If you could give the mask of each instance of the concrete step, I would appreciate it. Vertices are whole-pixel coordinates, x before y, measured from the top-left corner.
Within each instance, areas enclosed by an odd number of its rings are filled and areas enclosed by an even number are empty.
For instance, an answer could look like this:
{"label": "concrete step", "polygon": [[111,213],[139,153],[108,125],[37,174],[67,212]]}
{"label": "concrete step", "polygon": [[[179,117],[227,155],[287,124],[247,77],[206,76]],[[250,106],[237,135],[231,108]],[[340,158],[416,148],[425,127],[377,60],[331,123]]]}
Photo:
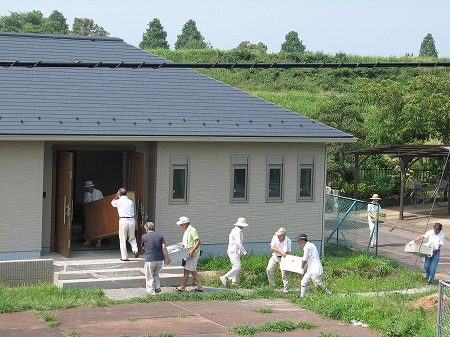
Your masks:
{"label": "concrete step", "polygon": [[[145,261],[142,259],[135,259],[128,261],[121,261],[104,259],[102,260],[54,261],[55,272],[54,273],[54,283],[64,289],[72,287],[85,288],[89,288],[98,287],[104,289],[135,288],[145,288],[145,278],[144,265]],[[181,285],[184,270],[180,263],[171,263],[171,265],[164,266],[159,274],[162,287],[172,287]],[[188,285],[192,285],[192,275],[188,281]]]}

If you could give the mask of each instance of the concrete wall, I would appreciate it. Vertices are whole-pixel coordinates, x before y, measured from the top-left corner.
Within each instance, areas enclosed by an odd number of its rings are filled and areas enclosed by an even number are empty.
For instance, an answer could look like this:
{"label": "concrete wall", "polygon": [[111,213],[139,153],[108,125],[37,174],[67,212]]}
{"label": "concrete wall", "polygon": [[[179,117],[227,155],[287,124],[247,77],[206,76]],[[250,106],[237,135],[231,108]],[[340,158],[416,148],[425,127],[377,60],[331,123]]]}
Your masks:
{"label": "concrete wall", "polygon": [[43,184],[44,166],[44,143],[39,141],[29,142],[9,142],[1,141],[0,146],[0,190],[4,193],[0,207],[0,224],[1,228],[0,245],[0,260],[35,258],[40,256],[42,241]]}
{"label": "concrete wall", "polygon": [[[189,143],[159,142],[158,148],[156,203],[155,223],[158,231],[162,233],[168,245],[182,241],[182,232],[175,223],[181,215],[189,216],[192,225],[198,229],[202,242],[207,250],[211,250],[206,245],[217,244],[227,245],[229,233],[238,217],[245,217],[250,226],[244,229],[244,242],[259,252],[264,252],[264,246],[269,253],[269,243],[275,231],[281,226],[287,228],[287,235],[292,238],[301,233],[307,233],[311,241],[321,242],[322,236],[325,165],[325,144],[274,143]],[[189,202],[185,204],[169,204],[170,155],[186,155],[190,157],[189,172]],[[249,203],[230,203],[231,157],[234,155],[249,155]],[[284,156],[284,195],[283,202],[265,202],[267,155]],[[314,201],[296,201],[297,183],[297,159],[299,155],[304,156],[313,156],[315,165],[314,174]]]}

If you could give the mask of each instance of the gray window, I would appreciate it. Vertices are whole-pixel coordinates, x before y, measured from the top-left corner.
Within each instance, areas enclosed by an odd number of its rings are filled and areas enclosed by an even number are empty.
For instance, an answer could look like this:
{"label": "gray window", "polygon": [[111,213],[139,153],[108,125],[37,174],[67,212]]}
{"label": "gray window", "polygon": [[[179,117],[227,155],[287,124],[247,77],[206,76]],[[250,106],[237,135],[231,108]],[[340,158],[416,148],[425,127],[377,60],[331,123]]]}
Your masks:
{"label": "gray window", "polygon": [[170,181],[170,203],[187,203],[188,199],[188,156],[171,156]]}
{"label": "gray window", "polygon": [[279,156],[267,156],[267,170],[266,187],[267,185],[266,192],[266,202],[279,202],[283,200],[283,157]]}
{"label": "gray window", "polygon": [[306,200],[313,200],[313,193],[314,161],[314,157],[306,157],[298,156],[298,173],[297,196],[297,201]]}
{"label": "gray window", "polygon": [[232,170],[231,193],[231,202],[248,202],[248,156],[232,156]]}

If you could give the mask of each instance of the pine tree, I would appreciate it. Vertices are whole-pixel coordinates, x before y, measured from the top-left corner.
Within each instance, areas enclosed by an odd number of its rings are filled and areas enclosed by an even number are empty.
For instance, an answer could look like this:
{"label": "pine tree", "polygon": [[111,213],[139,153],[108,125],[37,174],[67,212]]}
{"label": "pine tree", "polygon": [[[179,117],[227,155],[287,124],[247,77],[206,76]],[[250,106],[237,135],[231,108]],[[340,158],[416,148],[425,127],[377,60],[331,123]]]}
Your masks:
{"label": "pine tree", "polygon": [[433,39],[432,34],[428,33],[424,38],[421,44],[420,49],[419,56],[426,57],[433,57],[437,58],[438,56],[438,52],[436,49],[434,38]]}
{"label": "pine tree", "polygon": [[303,41],[299,40],[298,33],[294,31],[290,31],[285,37],[285,41],[281,46],[281,51],[284,52],[290,53],[297,52],[305,52],[306,48],[306,47],[307,46],[303,45]]}
{"label": "pine tree", "polygon": [[142,49],[157,49],[159,48],[164,49],[168,49],[170,48],[169,44],[166,39],[167,37],[167,33],[162,26],[159,19],[154,18],[148,25],[146,32],[142,35],[142,40],[138,46]]}
{"label": "pine tree", "polygon": [[177,40],[175,43],[175,50],[182,49],[205,49],[209,47],[208,44],[204,40],[204,38],[199,31],[196,26],[196,22],[191,19],[184,24],[181,34],[177,36]]}

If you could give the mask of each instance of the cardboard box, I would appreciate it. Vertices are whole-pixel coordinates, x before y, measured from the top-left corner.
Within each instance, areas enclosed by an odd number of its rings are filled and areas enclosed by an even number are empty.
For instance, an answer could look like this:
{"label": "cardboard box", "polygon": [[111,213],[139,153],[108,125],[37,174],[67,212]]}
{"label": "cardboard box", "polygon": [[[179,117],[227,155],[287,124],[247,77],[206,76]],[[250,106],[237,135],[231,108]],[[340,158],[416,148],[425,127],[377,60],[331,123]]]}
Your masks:
{"label": "cardboard box", "polygon": [[415,254],[419,256],[431,256],[433,253],[433,248],[427,245],[413,244],[411,245],[407,244],[405,245],[405,249],[404,251],[406,252]]}
{"label": "cardboard box", "polygon": [[291,255],[286,255],[286,257],[281,257],[280,268],[282,270],[284,270],[297,273],[300,273],[302,264],[302,257],[295,256]]}
{"label": "cardboard box", "polygon": [[169,258],[172,261],[179,261],[188,257],[188,254],[190,250],[190,248],[184,248],[180,246],[176,245],[170,245],[172,246],[167,246],[167,247]]}

